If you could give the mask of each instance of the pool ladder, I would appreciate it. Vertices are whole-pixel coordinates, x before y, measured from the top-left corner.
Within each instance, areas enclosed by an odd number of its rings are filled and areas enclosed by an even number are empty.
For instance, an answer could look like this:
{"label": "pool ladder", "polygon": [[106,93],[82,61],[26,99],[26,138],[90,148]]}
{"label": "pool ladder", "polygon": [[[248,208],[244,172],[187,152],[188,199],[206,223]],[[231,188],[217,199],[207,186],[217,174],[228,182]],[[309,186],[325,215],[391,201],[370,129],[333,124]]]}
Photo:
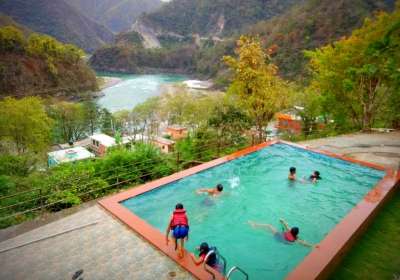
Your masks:
{"label": "pool ladder", "polygon": [[229,269],[228,274],[226,271],[227,263],[226,258],[217,252],[213,250],[212,250],[210,251],[209,251],[204,260],[203,265],[204,269],[210,274],[211,274],[213,278],[211,279],[215,279],[216,278],[215,273],[213,270],[210,270],[206,263],[211,254],[216,253],[214,254],[218,254],[218,258],[223,260],[223,265],[222,272],[224,276],[225,274],[226,279],[229,280],[232,274],[237,271],[243,274],[245,278],[244,279],[248,280],[249,278],[248,274],[242,269],[241,268],[237,266],[233,266],[233,267]]}

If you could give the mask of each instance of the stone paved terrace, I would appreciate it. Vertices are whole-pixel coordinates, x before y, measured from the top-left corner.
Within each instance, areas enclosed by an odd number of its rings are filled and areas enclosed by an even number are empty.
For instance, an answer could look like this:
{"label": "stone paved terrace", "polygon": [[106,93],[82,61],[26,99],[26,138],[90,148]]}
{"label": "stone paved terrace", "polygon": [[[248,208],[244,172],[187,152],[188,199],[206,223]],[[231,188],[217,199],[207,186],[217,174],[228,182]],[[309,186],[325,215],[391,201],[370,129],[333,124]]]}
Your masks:
{"label": "stone paved terrace", "polygon": [[[0,232],[0,275],[0,279],[4,280],[35,279],[45,280],[62,279],[72,279],[73,274],[83,268],[83,273],[80,279],[138,279],[142,280],[153,279],[194,279],[191,275],[124,225],[115,219],[98,205],[90,203],[74,210],[68,209],[64,218],[58,213],[52,216],[29,222],[4,230]],[[400,131],[391,133],[357,134],[308,141],[301,143],[311,147],[330,151],[392,167],[398,169],[400,160]]]}

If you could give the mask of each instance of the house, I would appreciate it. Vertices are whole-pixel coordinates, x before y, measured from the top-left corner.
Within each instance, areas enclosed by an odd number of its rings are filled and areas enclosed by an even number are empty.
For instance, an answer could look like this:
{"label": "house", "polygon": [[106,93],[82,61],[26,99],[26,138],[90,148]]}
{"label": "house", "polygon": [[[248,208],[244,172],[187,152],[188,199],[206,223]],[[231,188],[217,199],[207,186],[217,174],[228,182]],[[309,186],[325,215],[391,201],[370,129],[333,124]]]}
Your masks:
{"label": "house", "polygon": [[104,156],[106,153],[107,149],[111,147],[116,145],[116,143],[115,138],[105,134],[95,134],[91,136],[90,137],[90,148],[93,152],[94,151],[97,156]]}
{"label": "house", "polygon": [[302,130],[302,122],[301,117],[294,113],[287,111],[289,112],[281,113],[277,113],[276,116],[277,122],[276,127],[279,131],[280,132],[286,132],[292,134],[297,134],[295,135],[301,134]]}
{"label": "house", "polygon": [[167,134],[174,140],[178,140],[186,137],[188,133],[188,129],[185,127],[177,125],[173,125],[166,128],[166,134]]}
{"label": "house", "polygon": [[175,141],[168,139],[160,137],[155,137],[152,141],[153,144],[161,149],[162,152],[167,153],[173,152],[175,143]]}
{"label": "house", "polygon": [[50,152],[48,154],[48,166],[51,167],[58,165],[58,164],[82,160],[95,157],[95,155],[86,149],[82,147],[72,147],[74,148],[69,148],[67,149]]}

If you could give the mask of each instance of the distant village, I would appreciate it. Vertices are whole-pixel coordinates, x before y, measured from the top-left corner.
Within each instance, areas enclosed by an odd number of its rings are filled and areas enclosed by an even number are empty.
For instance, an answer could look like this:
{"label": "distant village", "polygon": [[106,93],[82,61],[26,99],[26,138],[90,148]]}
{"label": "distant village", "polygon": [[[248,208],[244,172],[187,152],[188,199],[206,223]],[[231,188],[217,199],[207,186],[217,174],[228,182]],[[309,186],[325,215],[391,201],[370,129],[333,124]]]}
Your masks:
{"label": "distant village", "polygon": [[[121,137],[113,137],[103,133],[96,133],[82,140],[72,143],[59,144],[54,146],[51,152],[48,153],[48,166],[52,167],[62,163],[72,162],[96,157],[100,158],[104,156],[110,148],[120,145],[128,146],[137,143],[142,143],[151,144],[158,148],[164,153],[169,153],[174,152],[175,142],[188,136],[189,131],[187,127],[179,125],[172,125],[167,127],[161,132],[161,136],[154,135],[148,136],[143,134],[127,135],[121,135]],[[276,138],[283,133],[288,133],[294,135],[298,135],[302,133],[303,126],[301,117],[296,113],[299,109],[295,110],[289,110],[279,113],[275,116],[276,121],[272,122],[267,128],[267,140],[271,140]],[[257,134],[254,128],[247,132],[247,136],[253,140]],[[324,124],[321,122],[321,126]]]}

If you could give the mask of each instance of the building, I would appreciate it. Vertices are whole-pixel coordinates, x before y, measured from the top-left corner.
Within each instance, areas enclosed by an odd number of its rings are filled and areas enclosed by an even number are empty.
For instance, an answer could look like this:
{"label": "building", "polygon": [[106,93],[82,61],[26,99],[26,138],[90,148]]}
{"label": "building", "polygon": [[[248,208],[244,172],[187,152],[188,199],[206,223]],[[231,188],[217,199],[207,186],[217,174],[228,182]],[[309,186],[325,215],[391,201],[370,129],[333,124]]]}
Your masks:
{"label": "building", "polygon": [[82,160],[95,157],[95,155],[86,149],[82,147],[75,147],[67,149],[50,152],[48,154],[48,166],[51,167],[55,166],[62,163],[72,162],[80,160]]}
{"label": "building", "polygon": [[167,153],[173,152],[175,143],[175,141],[168,139],[160,137],[157,137],[152,140],[152,142],[153,144],[161,149],[162,152]]}
{"label": "building", "polygon": [[185,127],[177,125],[173,125],[166,128],[166,134],[167,134],[174,140],[178,140],[186,137],[188,133],[188,129]]}
{"label": "building", "polygon": [[301,134],[302,130],[302,122],[301,117],[293,113],[288,112],[286,113],[277,113],[276,116],[277,122],[276,127],[279,131],[280,132],[285,132],[296,135]]}
{"label": "building", "polygon": [[90,137],[90,149],[98,156],[104,156],[106,153],[107,149],[111,147],[116,145],[116,143],[115,138],[105,134],[95,134],[91,136]]}

